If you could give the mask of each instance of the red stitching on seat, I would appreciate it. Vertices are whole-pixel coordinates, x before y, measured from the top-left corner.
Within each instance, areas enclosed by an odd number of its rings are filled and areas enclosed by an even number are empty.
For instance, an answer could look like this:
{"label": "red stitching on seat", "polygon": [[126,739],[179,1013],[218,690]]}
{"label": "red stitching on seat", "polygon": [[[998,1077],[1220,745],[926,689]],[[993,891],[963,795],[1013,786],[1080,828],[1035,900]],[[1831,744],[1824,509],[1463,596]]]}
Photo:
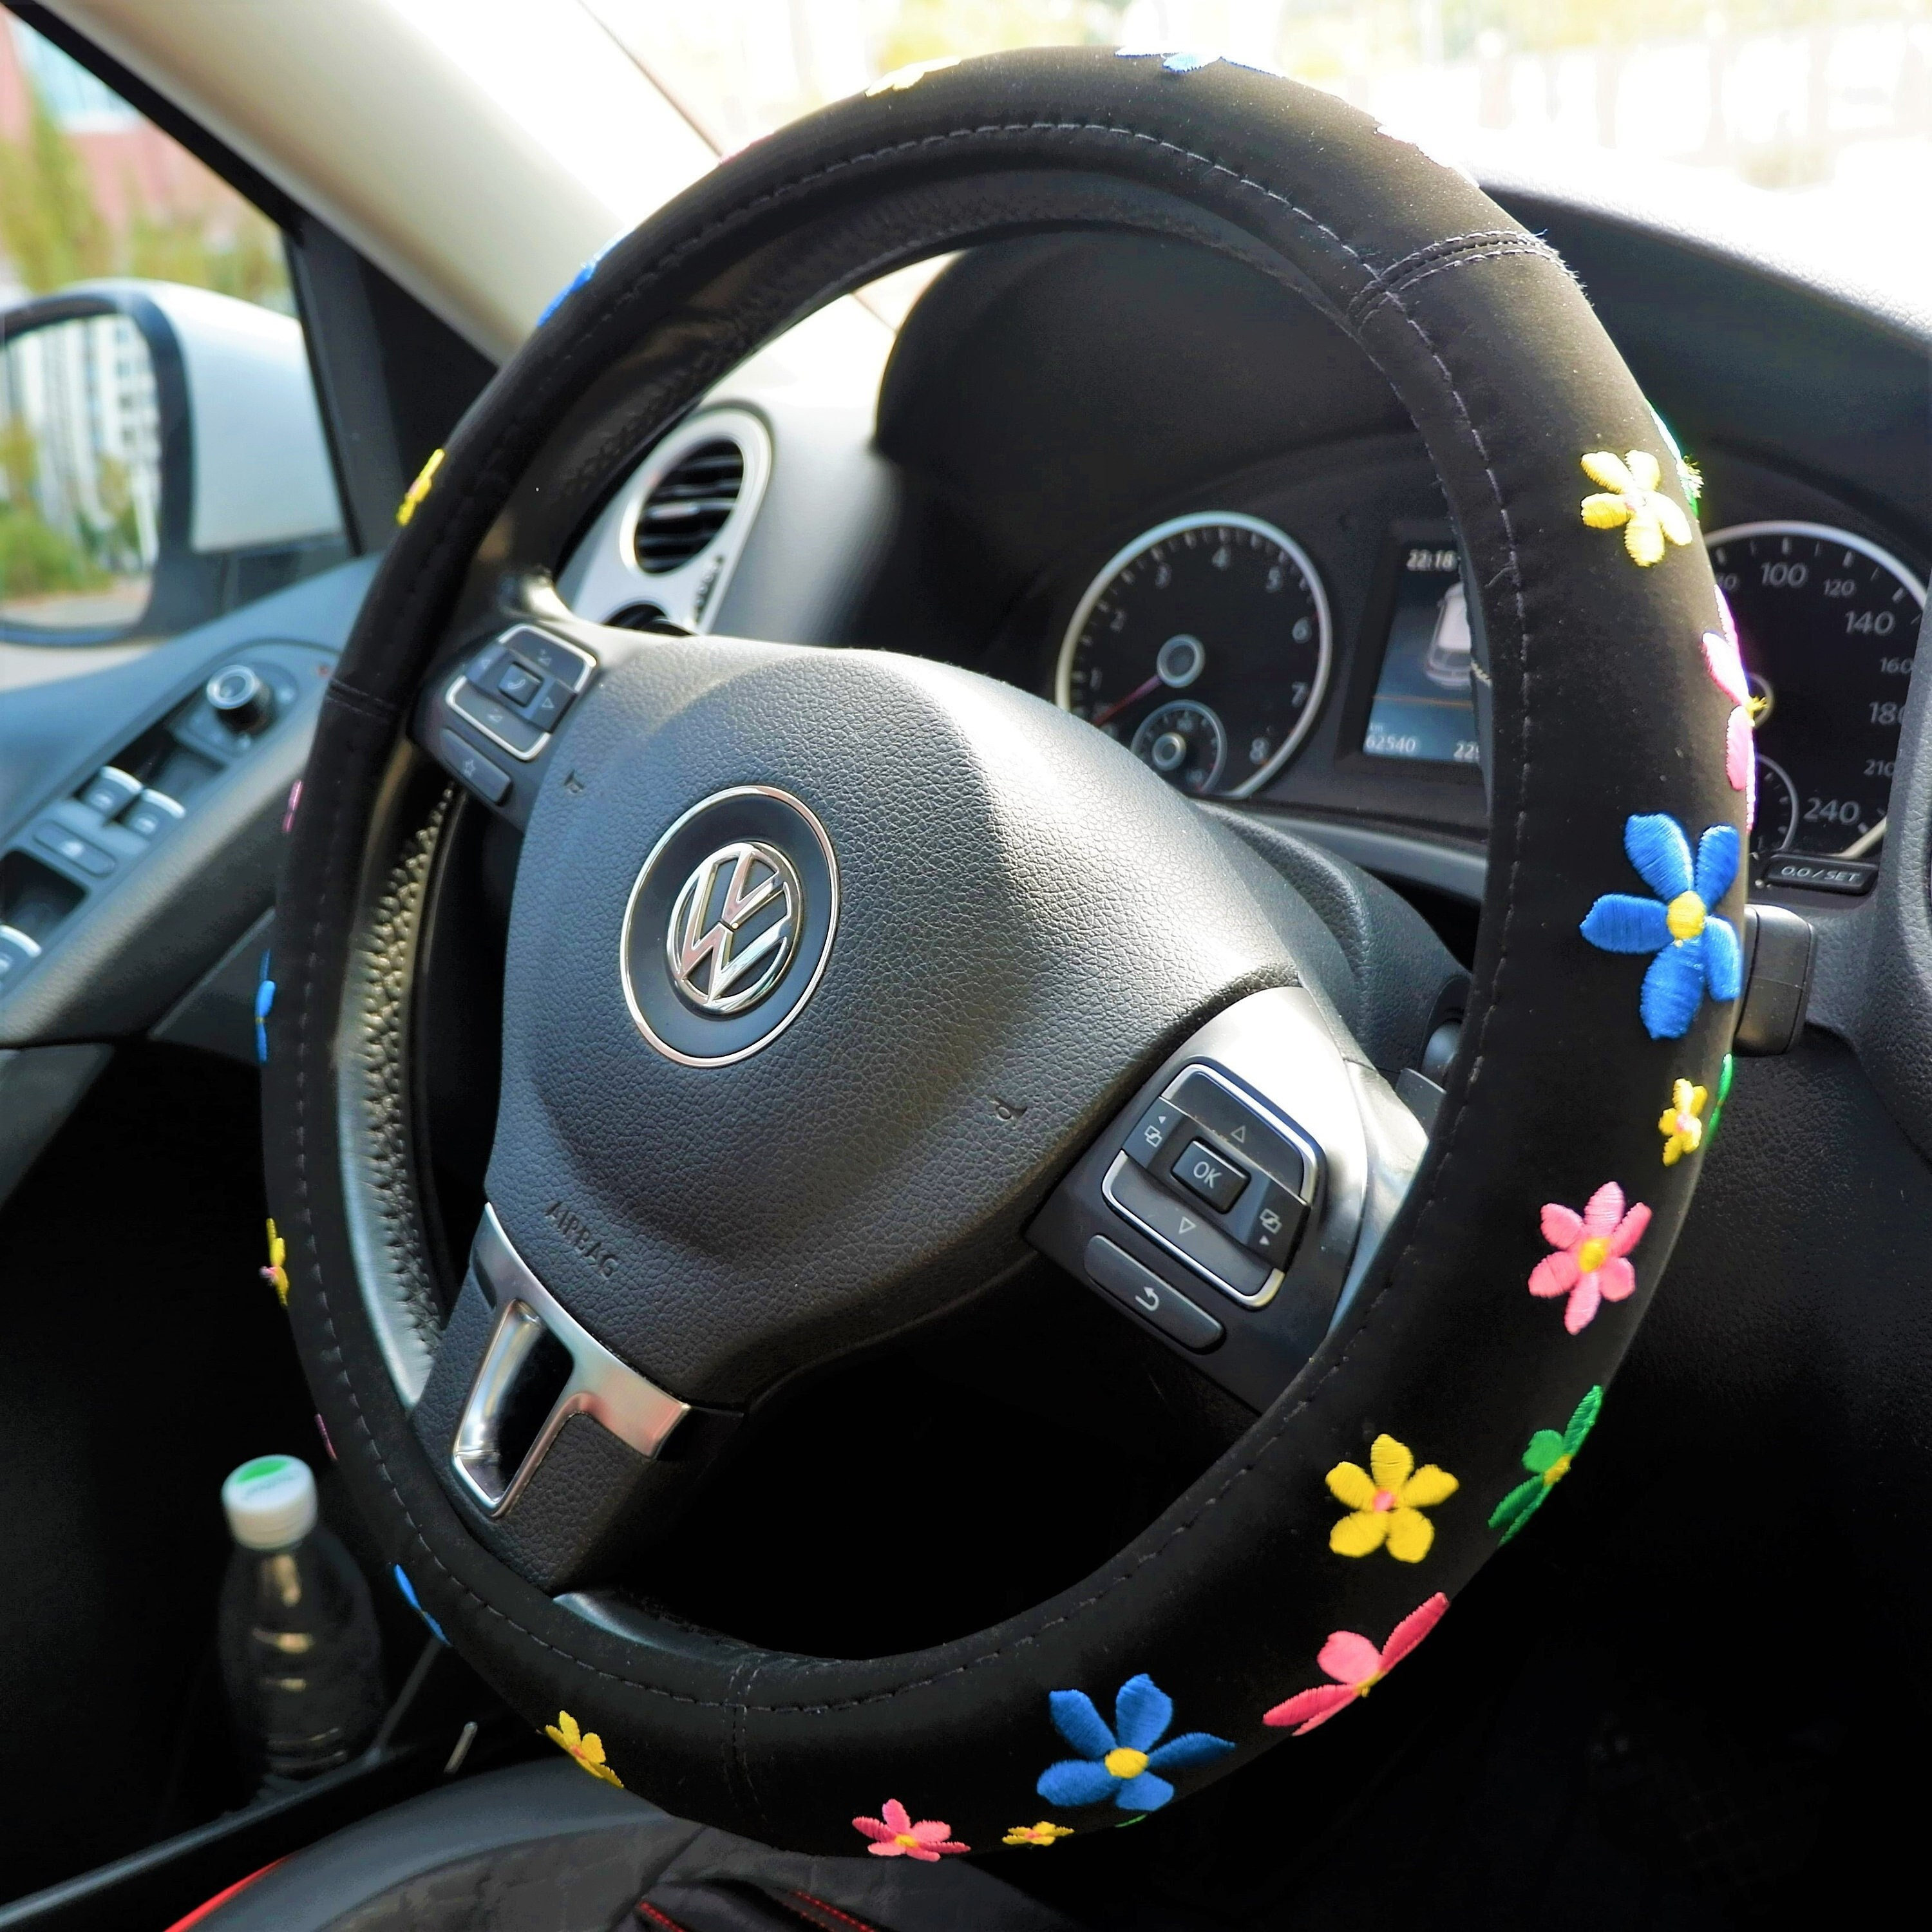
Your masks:
{"label": "red stitching on seat", "polygon": [[640,1899],[633,1909],[640,1917],[646,1917],[656,1924],[666,1929],[666,1932],[687,1932],[687,1929],[663,1912],[646,1899]]}
{"label": "red stitching on seat", "polygon": [[792,1897],[817,1910],[824,1912],[847,1925],[857,1929],[857,1932],[878,1932],[877,1928],[836,1906],[801,1890],[794,1889]]}

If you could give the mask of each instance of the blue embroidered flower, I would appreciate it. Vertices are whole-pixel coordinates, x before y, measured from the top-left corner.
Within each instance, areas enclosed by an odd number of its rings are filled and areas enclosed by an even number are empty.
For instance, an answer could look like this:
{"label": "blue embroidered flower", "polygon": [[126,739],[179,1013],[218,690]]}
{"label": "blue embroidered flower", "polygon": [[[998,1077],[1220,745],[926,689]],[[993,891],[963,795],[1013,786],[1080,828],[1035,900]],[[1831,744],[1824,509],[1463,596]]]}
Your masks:
{"label": "blue embroidered flower", "polygon": [[1656,954],[1644,977],[1639,1006],[1644,1025],[1654,1039],[1678,1038],[1685,1034],[1706,992],[1715,1000],[1734,1000],[1741,992],[1742,952],[1736,928],[1710,910],[1735,880],[1740,859],[1740,835],[1732,825],[1712,825],[1701,835],[1694,870],[1688,838],[1676,822],[1666,814],[1634,814],[1626,821],[1625,849],[1634,868],[1658,896],[1654,900],[1625,894],[1606,894],[1598,899],[1580,926],[1589,943],[1611,952]]}
{"label": "blue embroidered flower", "polygon": [[1116,1697],[1114,1725],[1110,1730],[1087,1694],[1074,1690],[1051,1692],[1048,1702],[1054,1726],[1081,1756],[1053,1764],[1037,1780],[1037,1793],[1052,1804],[1072,1808],[1111,1799],[1123,1810],[1144,1814],[1164,1807],[1174,1795],[1174,1786],[1156,1772],[1184,1769],[1210,1762],[1234,1750],[1233,1743],[1204,1732],[1189,1732],[1161,1744],[1159,1741],[1173,1720],[1172,1700],[1142,1673],[1124,1683]]}
{"label": "blue embroidered flower", "polygon": [[604,256],[631,231],[626,230],[614,236],[580,266],[571,280],[552,298],[538,316],[535,326],[539,328],[547,322],[569,296],[590,282]]}
{"label": "blue embroidered flower", "polygon": [[450,1641],[440,1624],[422,1606],[410,1581],[400,1564],[392,1565],[392,1575],[401,1594],[438,1641],[447,1647]]}
{"label": "blue embroidered flower", "polygon": [[272,952],[265,951],[262,957],[253,1010],[256,1047],[259,1064],[266,1065],[269,1058],[266,1022],[273,1006],[276,994],[276,982],[272,976]]}
{"label": "blue embroidered flower", "polygon": [[1122,46],[1116,49],[1117,57],[1126,59],[1160,58],[1164,70],[1174,75],[1192,72],[1218,63],[1239,67],[1276,79],[1285,78],[1280,69],[1258,62],[1244,60],[1217,52],[1183,49],[1168,49],[1151,46]]}

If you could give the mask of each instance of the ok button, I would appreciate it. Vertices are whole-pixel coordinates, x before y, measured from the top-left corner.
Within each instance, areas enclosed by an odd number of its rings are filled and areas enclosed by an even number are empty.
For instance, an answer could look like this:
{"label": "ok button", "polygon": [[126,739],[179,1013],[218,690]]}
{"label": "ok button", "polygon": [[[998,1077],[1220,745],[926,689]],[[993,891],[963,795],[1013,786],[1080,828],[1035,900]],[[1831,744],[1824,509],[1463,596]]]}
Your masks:
{"label": "ok button", "polygon": [[1190,1143],[1175,1162],[1171,1172],[1186,1187],[1218,1210],[1226,1211],[1234,1204],[1249,1183],[1249,1175],[1198,1140]]}

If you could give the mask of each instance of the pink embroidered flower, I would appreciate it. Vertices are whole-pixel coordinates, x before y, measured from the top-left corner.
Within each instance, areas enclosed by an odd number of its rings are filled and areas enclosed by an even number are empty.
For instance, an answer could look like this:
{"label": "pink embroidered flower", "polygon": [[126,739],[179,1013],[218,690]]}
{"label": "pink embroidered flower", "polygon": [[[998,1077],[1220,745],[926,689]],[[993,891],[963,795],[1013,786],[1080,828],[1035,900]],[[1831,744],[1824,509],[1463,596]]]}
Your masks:
{"label": "pink embroidered flower", "polygon": [[1745,794],[1747,825],[1755,824],[1755,755],[1753,733],[1761,702],[1753,697],[1742,663],[1735,627],[1728,608],[1720,598],[1723,628],[1702,633],[1702,646],[1707,667],[1713,680],[1734,704],[1726,725],[1726,772],[1732,788]]}
{"label": "pink embroidered flower", "polygon": [[944,1821],[922,1820],[914,1823],[903,1804],[896,1799],[884,1803],[882,1819],[862,1816],[853,1819],[854,1828],[872,1842],[866,1847],[870,1855],[883,1857],[907,1856],[923,1862],[937,1862],[943,1855],[964,1853],[970,1849],[967,1844],[950,1839],[950,1826]]}
{"label": "pink embroidered flower", "polygon": [[1449,1598],[1437,1592],[1399,1622],[1379,1651],[1370,1640],[1355,1632],[1337,1631],[1331,1634],[1318,1656],[1318,1665],[1335,1682],[1299,1693],[1264,1713],[1263,1723],[1274,1728],[1294,1727],[1294,1734],[1300,1736],[1324,1723],[1358,1699],[1364,1696],[1426,1636],[1449,1607]]}
{"label": "pink embroidered flower", "polygon": [[1619,1301],[1631,1295],[1635,1286],[1634,1268],[1625,1257],[1640,1240],[1651,1220],[1651,1210],[1641,1202],[1626,1209],[1621,1186],[1610,1181],[1594,1192],[1582,1214],[1558,1204],[1546,1204],[1541,1211],[1541,1232],[1556,1251],[1538,1263],[1528,1279],[1529,1292],[1541,1298],[1569,1297],[1564,1324],[1574,1335],[1591,1322],[1601,1300]]}

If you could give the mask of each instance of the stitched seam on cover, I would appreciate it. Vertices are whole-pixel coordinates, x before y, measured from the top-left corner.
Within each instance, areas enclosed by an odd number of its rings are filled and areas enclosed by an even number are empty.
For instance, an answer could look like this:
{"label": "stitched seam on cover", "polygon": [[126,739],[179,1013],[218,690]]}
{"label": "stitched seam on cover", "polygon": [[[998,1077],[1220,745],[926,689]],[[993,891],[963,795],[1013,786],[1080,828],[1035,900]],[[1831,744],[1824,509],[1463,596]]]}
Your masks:
{"label": "stitched seam on cover", "polygon": [[[343,1364],[308,1204],[306,1091],[311,1018],[308,990],[313,982],[323,921],[318,906],[302,963],[304,994],[296,1055],[296,1192],[310,1264],[335,1368],[356,1423],[394,1504],[425,1558],[470,1604],[566,1664],[596,1678],[676,1703],[716,1709],[720,1700],[697,1697],[604,1669],[554,1643],[476,1594],[432,1548],[400,1493]],[[1220,173],[1294,214],[1366,269],[1364,256],[1328,225],[1276,190],[1210,158],[1152,135],[1108,123],[1040,122],[987,124],[922,137],[839,160],[770,189],[722,215],[662,260],[648,274],[604,304],[598,320],[607,320],[681,259],[758,209],[842,170],[948,141],[1030,132],[1092,133],[1139,140]],[[1076,1618],[1130,1581],[1202,1520],[1237,1483],[1252,1472],[1321,1389],[1346,1365],[1394,1284],[1392,1275],[1376,1291],[1348,1345],[1262,1442],[1186,1520],[1175,1525],[1159,1544],[1065,1611],[1006,1645],[928,1676],[860,1696],[821,1702],[740,1706],[765,1714],[817,1714],[884,1702],[998,1660]],[[1487,450],[1440,352],[1393,290],[1388,298],[1433,361],[1484,469],[1503,529],[1519,630],[1524,646],[1525,735],[1528,737],[1528,688],[1526,606],[1514,526]],[[1516,846],[1505,890],[1496,984],[1474,1043],[1467,1087],[1473,1088],[1482,1074],[1486,1039],[1500,998],[1516,903],[1531,762],[1526,748],[1523,801],[1516,817]],[[1442,1206],[1444,1180],[1469,1112],[1467,1103],[1456,1112],[1431,1191],[1418,1210],[1418,1224]],[[328,870],[332,874],[347,829],[348,806],[338,802],[331,833]],[[453,515],[432,555],[452,543],[458,519]],[[482,486],[488,470],[465,490],[458,507],[469,502]],[[398,707],[385,706],[382,722],[395,716]]]}
{"label": "stitched seam on cover", "polygon": [[1378,273],[1377,282],[1385,284],[1398,281],[1408,268],[1466,246],[1529,238],[1521,229],[1479,230],[1441,238],[1423,246],[1388,264]]}
{"label": "stitched seam on cover", "polygon": [[1399,292],[1434,274],[1475,262],[1516,256],[1546,260],[1562,268],[1564,266],[1556,251],[1534,236],[1501,237],[1492,245],[1480,248],[1470,248],[1440,258],[1426,261],[1409,257],[1412,266],[1398,275],[1392,272],[1383,278],[1383,285],[1357,297],[1349,307],[1348,318],[1358,328],[1384,302],[1395,301]]}

